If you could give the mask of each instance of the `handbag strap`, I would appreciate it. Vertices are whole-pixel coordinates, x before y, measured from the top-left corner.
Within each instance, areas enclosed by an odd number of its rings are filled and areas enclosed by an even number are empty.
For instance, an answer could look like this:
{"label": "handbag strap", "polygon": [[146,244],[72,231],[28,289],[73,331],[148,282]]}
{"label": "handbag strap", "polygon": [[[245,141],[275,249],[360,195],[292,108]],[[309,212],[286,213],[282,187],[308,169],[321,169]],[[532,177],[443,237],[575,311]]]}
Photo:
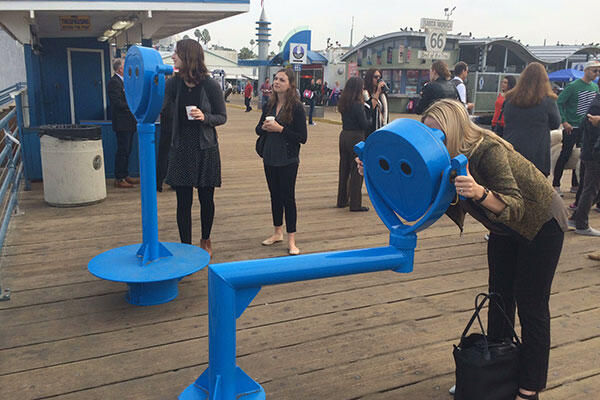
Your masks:
{"label": "handbag strap", "polygon": [[[492,302],[498,307],[500,311],[506,322],[511,329],[512,336],[515,340],[518,345],[521,345],[520,339],[516,333],[512,324],[505,311],[503,305],[496,298],[500,299],[503,303],[501,295],[497,293],[479,293],[475,299],[475,310],[472,316],[464,330],[461,336],[461,340],[466,337],[475,319],[477,319],[481,329],[486,344],[486,348],[488,347],[487,336],[480,318],[479,314],[484,306],[486,302],[490,301],[490,307]],[[483,300],[479,301],[480,296],[484,296]]]}

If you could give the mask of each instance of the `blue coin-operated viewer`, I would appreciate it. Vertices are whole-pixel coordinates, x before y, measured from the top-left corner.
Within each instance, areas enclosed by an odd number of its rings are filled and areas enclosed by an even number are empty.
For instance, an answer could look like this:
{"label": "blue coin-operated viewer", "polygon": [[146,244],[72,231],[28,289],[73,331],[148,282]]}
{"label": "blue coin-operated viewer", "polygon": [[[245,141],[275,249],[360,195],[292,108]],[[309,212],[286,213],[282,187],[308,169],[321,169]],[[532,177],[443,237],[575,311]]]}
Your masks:
{"label": "blue coin-operated viewer", "polygon": [[370,198],[378,214],[390,231],[390,245],[386,247],[304,255],[300,256],[215,264],[209,267],[208,277],[209,307],[209,365],[199,378],[179,395],[179,400],[262,400],[266,397],[264,389],[236,365],[236,321],[264,285],[386,270],[401,272],[412,272],[418,230],[424,230],[442,216],[457,194],[451,180],[456,174],[466,175],[467,158],[462,154],[451,160],[444,144],[445,136],[443,132],[429,128],[419,122],[408,119],[399,119],[371,134],[366,141],[355,146],[355,150],[364,164],[364,175]]}
{"label": "blue coin-operated viewer", "polygon": [[127,300],[133,305],[153,305],[168,302],[178,295],[178,283],[182,277],[189,275],[205,267],[209,262],[210,258],[207,252],[195,246],[179,243],[162,243],[158,241],[158,228],[156,182],[155,123],[163,102],[165,83],[165,76],[173,73],[172,66],[164,65],[158,52],[150,48],[134,46],[128,50],[124,68],[124,83],[126,98],[130,109],[137,120],[141,184],[141,202],[143,243],[126,246],[109,250],[93,258],[88,265],[89,272],[102,279],[128,283],[128,290]]}

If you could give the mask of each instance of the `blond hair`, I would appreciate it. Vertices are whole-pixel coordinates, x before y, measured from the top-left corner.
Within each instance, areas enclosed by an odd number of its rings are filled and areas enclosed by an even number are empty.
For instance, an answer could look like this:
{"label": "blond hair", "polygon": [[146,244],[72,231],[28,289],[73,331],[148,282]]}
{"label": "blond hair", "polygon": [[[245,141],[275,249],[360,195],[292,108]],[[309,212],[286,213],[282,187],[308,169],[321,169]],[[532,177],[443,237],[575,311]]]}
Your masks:
{"label": "blond hair", "polygon": [[428,117],[433,118],[441,126],[446,138],[445,145],[451,157],[455,157],[459,154],[463,154],[468,157],[479,145],[486,136],[500,143],[508,150],[513,150],[512,145],[491,131],[478,126],[471,121],[467,112],[463,104],[457,100],[445,99],[440,99],[427,108],[422,116],[422,122]]}

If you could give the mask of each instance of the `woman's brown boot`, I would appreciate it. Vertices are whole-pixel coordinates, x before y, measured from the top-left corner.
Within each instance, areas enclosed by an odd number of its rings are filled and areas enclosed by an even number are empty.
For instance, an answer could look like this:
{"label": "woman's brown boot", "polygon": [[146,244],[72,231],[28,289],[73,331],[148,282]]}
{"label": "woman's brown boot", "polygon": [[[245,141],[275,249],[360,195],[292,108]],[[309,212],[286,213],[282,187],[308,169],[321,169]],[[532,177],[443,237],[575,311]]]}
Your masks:
{"label": "woman's brown boot", "polygon": [[201,239],[200,246],[203,249],[208,252],[209,256],[212,258],[212,253],[211,240],[209,239]]}

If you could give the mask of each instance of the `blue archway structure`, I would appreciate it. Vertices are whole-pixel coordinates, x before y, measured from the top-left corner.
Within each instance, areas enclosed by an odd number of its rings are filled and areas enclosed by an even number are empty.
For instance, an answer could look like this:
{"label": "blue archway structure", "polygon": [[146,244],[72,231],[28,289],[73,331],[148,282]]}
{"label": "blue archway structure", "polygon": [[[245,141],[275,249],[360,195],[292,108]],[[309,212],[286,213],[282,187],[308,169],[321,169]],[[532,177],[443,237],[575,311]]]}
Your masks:
{"label": "blue archway structure", "polygon": [[280,48],[280,52],[270,60],[259,60],[255,59],[249,60],[239,60],[237,65],[244,66],[284,66],[289,65],[289,61],[290,43],[303,43],[307,45],[308,52],[307,54],[308,64],[320,64],[325,65],[329,62],[325,57],[318,53],[311,50],[311,30],[302,28],[291,31],[284,40],[284,44]]}

